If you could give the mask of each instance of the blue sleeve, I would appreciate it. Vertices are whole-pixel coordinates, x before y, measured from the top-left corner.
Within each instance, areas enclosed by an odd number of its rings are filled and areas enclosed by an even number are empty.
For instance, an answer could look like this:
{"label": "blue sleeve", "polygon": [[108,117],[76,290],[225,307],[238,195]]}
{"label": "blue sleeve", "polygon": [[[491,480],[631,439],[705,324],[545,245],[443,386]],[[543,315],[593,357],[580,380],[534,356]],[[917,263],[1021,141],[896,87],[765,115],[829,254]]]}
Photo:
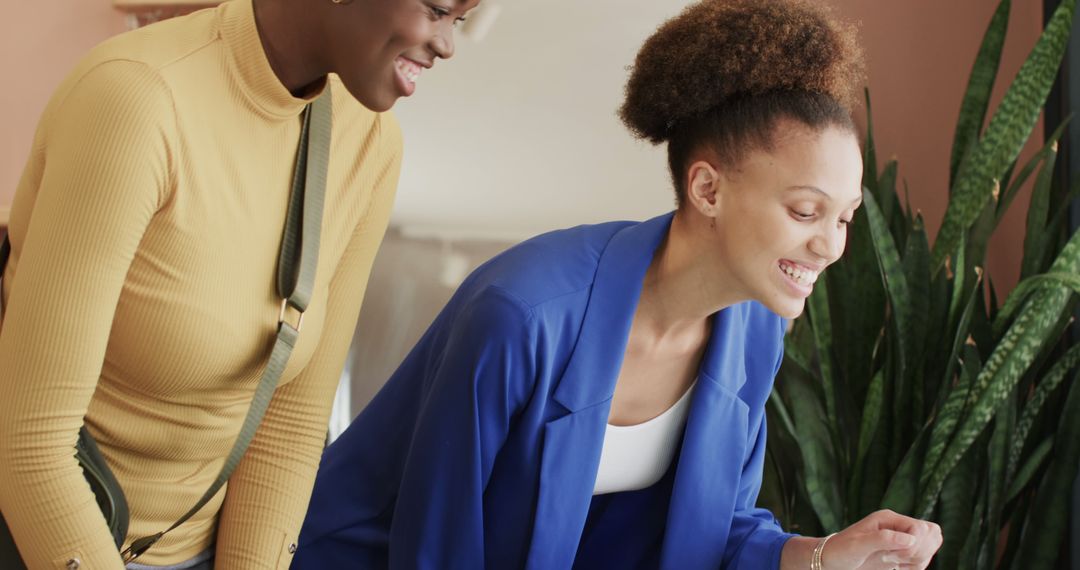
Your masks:
{"label": "blue sleeve", "polygon": [[[784,532],[771,512],[755,506],[761,486],[767,439],[767,425],[763,401],[758,409],[758,425],[748,433],[754,439],[748,447],[751,451],[744,464],[736,506],[723,563],[724,569],[743,570],[779,569],[782,550],[788,539],[796,535]],[[781,319],[778,355],[772,373],[772,379],[776,376],[783,358],[783,337],[786,321]],[[765,389],[771,389],[772,381]]]}
{"label": "blue sleeve", "polygon": [[433,365],[429,387],[419,413],[405,466],[390,530],[390,567],[406,569],[483,568],[485,563],[483,494],[497,454],[504,442],[516,410],[526,401],[534,383],[535,334],[531,310],[515,297],[500,288],[489,287],[465,305],[452,324],[440,361]]}

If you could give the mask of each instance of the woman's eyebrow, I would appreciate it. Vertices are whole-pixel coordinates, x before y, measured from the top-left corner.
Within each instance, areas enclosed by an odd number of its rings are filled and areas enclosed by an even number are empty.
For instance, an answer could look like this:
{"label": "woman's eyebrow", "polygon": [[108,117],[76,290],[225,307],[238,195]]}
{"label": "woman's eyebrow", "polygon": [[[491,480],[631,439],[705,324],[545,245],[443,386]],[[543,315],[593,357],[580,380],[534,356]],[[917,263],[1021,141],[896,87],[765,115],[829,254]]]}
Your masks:
{"label": "woman's eyebrow", "polygon": [[[827,200],[832,201],[832,196],[823,190],[815,186],[809,185],[794,185],[787,188],[788,191],[811,191],[822,196]],[[861,196],[854,198],[851,203],[855,207],[861,204],[862,198]]]}
{"label": "woman's eyebrow", "polygon": [[812,191],[824,197],[829,200],[833,199],[830,195],[821,189],[815,186],[809,185],[794,185],[787,188],[788,191],[796,191],[807,190]]}

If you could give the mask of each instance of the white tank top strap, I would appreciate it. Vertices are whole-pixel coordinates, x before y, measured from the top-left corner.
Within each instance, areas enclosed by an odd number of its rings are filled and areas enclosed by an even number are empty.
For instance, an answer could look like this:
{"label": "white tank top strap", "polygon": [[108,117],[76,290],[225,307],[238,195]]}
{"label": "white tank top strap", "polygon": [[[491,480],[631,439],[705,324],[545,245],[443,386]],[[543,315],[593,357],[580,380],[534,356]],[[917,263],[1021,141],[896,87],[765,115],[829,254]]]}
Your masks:
{"label": "white tank top strap", "polygon": [[643,489],[656,483],[662,478],[673,460],[677,446],[686,424],[693,390],[696,385],[696,380],[677,402],[658,416],[643,423],[627,426],[616,426],[607,424],[599,467],[594,488],[593,495]]}

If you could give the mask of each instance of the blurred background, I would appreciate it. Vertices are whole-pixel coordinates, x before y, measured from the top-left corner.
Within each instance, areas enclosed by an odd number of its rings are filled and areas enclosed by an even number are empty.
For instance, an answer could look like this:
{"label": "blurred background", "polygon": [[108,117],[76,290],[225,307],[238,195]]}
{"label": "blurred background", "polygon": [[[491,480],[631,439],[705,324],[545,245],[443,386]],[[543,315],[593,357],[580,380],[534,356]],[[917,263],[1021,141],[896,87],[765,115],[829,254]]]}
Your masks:
{"label": "blurred background", "polygon": [[[336,417],[343,426],[379,388],[471,268],[516,242],[549,229],[616,219],[644,219],[672,209],[673,201],[663,150],[632,139],[616,118],[628,69],[640,44],[658,25],[690,3],[684,0],[486,0],[459,30],[456,56],[423,73],[416,94],[395,107],[405,134],[405,159],[392,225],[378,257],[357,330]],[[902,2],[828,0],[845,18],[859,23],[867,59],[878,152],[883,160],[896,156],[913,205],[922,210],[932,233],[940,223],[947,197],[949,151],[962,95],[982,35],[998,2],[994,0],[909,0]],[[144,24],[217,3],[204,1],[58,0],[27,2],[5,0],[0,8],[1,107],[7,111],[0,140],[0,226],[4,222],[39,116],[51,93],[82,53],[107,37]],[[1014,1],[999,85],[1013,76],[1043,28],[1043,0]],[[1017,282],[1026,198],[1022,195],[994,239],[988,268],[1000,291]],[[855,111],[857,122],[865,125],[865,110]],[[1041,140],[1041,125],[1032,142]]]}

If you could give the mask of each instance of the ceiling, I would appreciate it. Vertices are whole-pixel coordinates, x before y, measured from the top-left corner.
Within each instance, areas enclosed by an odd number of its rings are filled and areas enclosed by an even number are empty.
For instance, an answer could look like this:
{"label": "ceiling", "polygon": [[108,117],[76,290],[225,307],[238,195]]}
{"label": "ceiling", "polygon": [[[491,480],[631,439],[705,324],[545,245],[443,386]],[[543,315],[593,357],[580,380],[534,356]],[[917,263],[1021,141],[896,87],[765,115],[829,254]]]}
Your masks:
{"label": "ceiling", "polygon": [[684,0],[621,1],[617,0],[485,0],[478,10],[497,7],[499,15],[480,42],[459,33],[455,57],[439,62],[419,79],[417,93],[394,107],[405,134],[405,159],[392,223],[408,234],[447,238],[488,238],[517,240],[545,230],[578,224],[619,219],[643,219],[671,209],[673,202],[663,149],[633,139],[616,117],[629,67],[641,43],[657,26],[690,3]]}

